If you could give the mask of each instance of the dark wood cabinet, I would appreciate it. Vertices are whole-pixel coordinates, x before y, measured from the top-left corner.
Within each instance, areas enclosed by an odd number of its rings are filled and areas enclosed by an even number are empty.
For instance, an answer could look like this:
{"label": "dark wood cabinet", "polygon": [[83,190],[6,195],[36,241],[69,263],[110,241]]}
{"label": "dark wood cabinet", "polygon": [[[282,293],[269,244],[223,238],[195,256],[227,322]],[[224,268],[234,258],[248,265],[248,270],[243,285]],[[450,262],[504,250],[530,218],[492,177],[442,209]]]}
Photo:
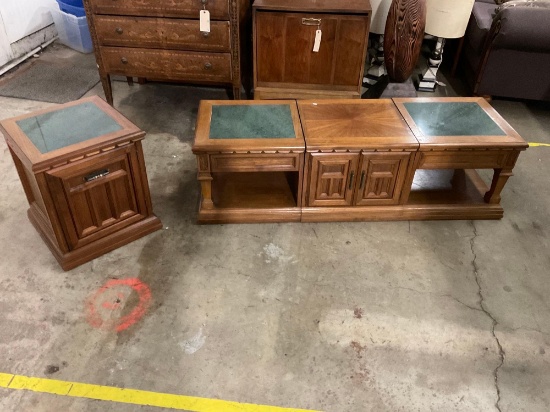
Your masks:
{"label": "dark wood cabinet", "polygon": [[[134,78],[218,85],[231,87],[234,98],[241,99],[241,86],[250,89],[251,64],[250,38],[251,27],[250,0],[172,0],[168,1],[146,0],[84,0],[89,25],[103,88],[108,102],[112,104],[111,74],[127,76],[129,83]],[[201,31],[199,15],[202,9],[210,12],[210,32]]]}
{"label": "dark wood cabinet", "polygon": [[145,134],[101,99],[93,97],[2,121],[0,127],[6,139],[30,206],[28,213],[29,218],[63,268],[68,270],[162,227],[160,220],[153,214],[141,143]]}
{"label": "dark wood cabinet", "polygon": [[[322,2],[297,1],[293,3],[282,0],[255,0],[253,7],[254,31],[254,83],[255,99],[273,98],[303,98],[308,97],[345,98],[360,98],[370,20],[370,4],[368,0],[348,2],[344,1]],[[319,49],[315,52],[314,47],[318,30],[321,32]],[[346,2],[345,7],[338,7]]]}

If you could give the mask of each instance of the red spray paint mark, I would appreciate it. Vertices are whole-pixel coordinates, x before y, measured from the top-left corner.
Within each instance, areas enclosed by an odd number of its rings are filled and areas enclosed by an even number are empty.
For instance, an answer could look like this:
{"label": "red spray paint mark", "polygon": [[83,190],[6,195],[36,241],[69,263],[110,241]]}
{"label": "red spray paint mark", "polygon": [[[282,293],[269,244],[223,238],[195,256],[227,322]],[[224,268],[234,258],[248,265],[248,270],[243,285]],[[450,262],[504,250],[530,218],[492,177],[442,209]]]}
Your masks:
{"label": "red spray paint mark", "polygon": [[[91,326],[101,329],[113,330],[120,332],[130,327],[143,317],[150,304],[151,298],[151,292],[147,285],[136,278],[129,278],[127,279],[112,279],[106,282],[86,303],[87,313],[87,319]],[[117,318],[108,318],[108,312],[106,316],[105,310],[114,311],[121,308],[125,295],[122,291],[126,288],[131,288],[125,292],[133,290],[138,294],[139,300],[134,309],[128,315]],[[127,292],[126,296],[130,295]]]}

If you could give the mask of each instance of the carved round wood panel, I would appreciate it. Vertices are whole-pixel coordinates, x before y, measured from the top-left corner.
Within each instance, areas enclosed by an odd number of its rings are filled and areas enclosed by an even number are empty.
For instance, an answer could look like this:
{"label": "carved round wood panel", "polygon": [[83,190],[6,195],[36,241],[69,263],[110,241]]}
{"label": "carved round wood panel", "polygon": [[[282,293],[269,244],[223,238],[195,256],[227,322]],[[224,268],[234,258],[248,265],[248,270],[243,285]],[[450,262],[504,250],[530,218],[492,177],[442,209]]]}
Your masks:
{"label": "carved round wood panel", "polygon": [[385,27],[384,42],[384,55],[387,71],[391,81],[398,82],[403,82],[411,76],[417,62],[419,55],[424,33],[426,18],[426,7],[425,0],[393,0],[390,8]]}

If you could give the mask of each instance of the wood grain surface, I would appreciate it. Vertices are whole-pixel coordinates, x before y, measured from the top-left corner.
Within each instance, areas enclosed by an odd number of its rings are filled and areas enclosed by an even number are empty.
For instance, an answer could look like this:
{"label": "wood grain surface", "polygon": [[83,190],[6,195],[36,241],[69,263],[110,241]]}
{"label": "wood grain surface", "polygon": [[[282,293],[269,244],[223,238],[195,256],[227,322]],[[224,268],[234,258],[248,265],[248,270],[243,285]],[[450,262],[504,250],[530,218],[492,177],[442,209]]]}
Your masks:
{"label": "wood grain surface", "polygon": [[269,10],[288,11],[311,12],[335,13],[360,14],[371,11],[370,1],[366,0],[305,0],[254,0],[254,7],[258,9]]}
{"label": "wood grain surface", "polygon": [[391,81],[398,82],[403,82],[410,77],[419,57],[425,27],[426,15],[426,7],[425,0],[393,0],[387,19],[386,23],[384,39],[384,54],[386,67]]}

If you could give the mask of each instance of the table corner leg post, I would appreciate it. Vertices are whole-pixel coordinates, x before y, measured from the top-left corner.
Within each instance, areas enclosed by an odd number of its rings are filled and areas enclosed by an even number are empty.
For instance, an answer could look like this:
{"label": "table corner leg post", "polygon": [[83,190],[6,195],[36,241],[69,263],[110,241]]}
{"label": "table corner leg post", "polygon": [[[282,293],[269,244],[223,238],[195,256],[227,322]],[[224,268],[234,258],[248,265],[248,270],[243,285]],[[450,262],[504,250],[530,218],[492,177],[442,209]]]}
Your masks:
{"label": "table corner leg post", "polygon": [[212,198],[212,184],[213,178],[210,171],[210,166],[209,155],[202,153],[197,155],[197,159],[198,173],[197,177],[201,185],[201,209],[214,209],[214,204]]}
{"label": "table corner leg post", "polygon": [[201,186],[201,209],[214,209],[214,204],[212,198],[212,183],[213,177],[203,175],[198,178],[200,182]]}
{"label": "table corner leg post", "polygon": [[506,183],[509,178],[513,176],[512,169],[494,169],[494,175],[492,181],[490,190],[485,194],[484,199],[486,203],[493,204],[499,204],[501,199],[500,194]]}
{"label": "table corner leg post", "polygon": [[239,85],[237,86],[233,86],[232,91],[233,95],[233,99],[236,100],[240,100],[242,99],[241,92],[241,86]]}
{"label": "table corner leg post", "polygon": [[102,85],[106,99],[107,102],[112,106],[113,106],[113,96],[110,75],[106,74],[104,74],[100,76]]}

